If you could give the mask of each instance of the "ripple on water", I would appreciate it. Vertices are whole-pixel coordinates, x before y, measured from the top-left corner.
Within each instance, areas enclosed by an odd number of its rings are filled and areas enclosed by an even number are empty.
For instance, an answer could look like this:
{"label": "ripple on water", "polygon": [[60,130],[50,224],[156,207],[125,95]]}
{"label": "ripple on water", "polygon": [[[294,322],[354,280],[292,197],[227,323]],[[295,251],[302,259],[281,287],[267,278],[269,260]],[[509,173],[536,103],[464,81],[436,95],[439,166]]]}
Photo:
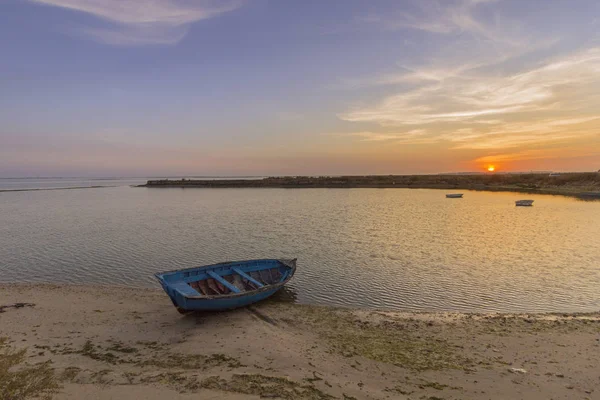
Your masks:
{"label": "ripple on water", "polygon": [[289,286],[298,302],[403,310],[540,312],[553,311],[590,311],[600,309],[600,271],[597,267],[600,254],[600,203],[579,201],[562,197],[527,195],[535,200],[535,207],[525,209],[513,207],[520,194],[467,192],[461,201],[447,201],[443,191],[391,189],[327,189],[285,190],[273,189],[157,190],[121,187],[97,190],[3,193],[0,200],[0,281],[20,281],[113,284],[143,287],[154,286],[153,272],[230,260],[269,257],[299,257],[298,272]]}

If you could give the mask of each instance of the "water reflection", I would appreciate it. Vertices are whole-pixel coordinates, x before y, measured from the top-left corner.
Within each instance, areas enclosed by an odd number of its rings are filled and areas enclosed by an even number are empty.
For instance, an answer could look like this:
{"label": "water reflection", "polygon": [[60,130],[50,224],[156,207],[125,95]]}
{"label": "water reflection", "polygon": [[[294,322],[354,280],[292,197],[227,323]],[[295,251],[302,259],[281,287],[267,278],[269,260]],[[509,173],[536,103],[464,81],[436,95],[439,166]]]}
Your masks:
{"label": "water reflection", "polygon": [[581,195],[576,197],[577,200],[587,202],[600,202],[600,196],[589,196]]}
{"label": "water reflection", "polygon": [[269,298],[268,301],[280,302],[289,303],[294,303],[298,300],[298,295],[295,289],[290,286],[284,286],[281,290],[277,291],[274,295]]}
{"label": "water reflection", "polygon": [[591,311],[600,309],[600,271],[597,267],[600,253],[600,203],[557,196],[526,195],[535,201],[533,207],[515,207],[514,201],[524,197],[520,193],[463,191],[463,200],[445,199],[445,191],[411,189],[200,189],[180,190],[119,187],[99,190],[21,192],[0,196],[0,280],[110,284],[156,287],[153,272],[233,260],[257,258],[299,258],[295,278],[274,300],[400,310],[515,311]]}

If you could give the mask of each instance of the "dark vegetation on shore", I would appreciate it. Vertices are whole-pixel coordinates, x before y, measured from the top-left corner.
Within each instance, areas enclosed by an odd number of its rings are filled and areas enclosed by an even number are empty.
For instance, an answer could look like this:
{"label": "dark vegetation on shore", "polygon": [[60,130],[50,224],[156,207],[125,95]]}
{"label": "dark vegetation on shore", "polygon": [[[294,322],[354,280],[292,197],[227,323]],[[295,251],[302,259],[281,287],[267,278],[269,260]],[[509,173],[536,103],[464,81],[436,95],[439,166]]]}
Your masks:
{"label": "dark vegetation on shore", "polygon": [[36,363],[32,365],[25,362],[27,355],[27,349],[22,349],[18,350],[8,345],[8,338],[0,337],[0,399],[21,400],[32,398],[47,399],[51,399],[53,394],[57,393],[60,386],[56,378],[50,361]]}
{"label": "dark vegetation on shore", "polygon": [[175,180],[152,180],[147,182],[146,187],[235,188],[421,188],[513,191],[584,196],[595,197],[600,195],[600,173],[566,173],[557,175],[541,174],[491,174],[469,175],[396,175],[354,176],[325,176],[315,177],[305,176],[271,177],[253,180],[191,180],[187,179]]}

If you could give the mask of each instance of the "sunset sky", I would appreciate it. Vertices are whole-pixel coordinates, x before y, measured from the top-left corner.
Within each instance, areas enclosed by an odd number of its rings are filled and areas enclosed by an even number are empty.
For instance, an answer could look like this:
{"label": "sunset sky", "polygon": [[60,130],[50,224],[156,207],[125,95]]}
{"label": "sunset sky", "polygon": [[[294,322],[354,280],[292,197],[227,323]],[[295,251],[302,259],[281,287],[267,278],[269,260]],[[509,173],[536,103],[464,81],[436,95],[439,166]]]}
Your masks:
{"label": "sunset sky", "polygon": [[587,171],[600,169],[600,1],[596,0],[438,0],[329,0],[0,0],[0,177],[45,176],[87,176],[401,174],[484,170],[491,164],[499,171],[553,170],[558,171]]}

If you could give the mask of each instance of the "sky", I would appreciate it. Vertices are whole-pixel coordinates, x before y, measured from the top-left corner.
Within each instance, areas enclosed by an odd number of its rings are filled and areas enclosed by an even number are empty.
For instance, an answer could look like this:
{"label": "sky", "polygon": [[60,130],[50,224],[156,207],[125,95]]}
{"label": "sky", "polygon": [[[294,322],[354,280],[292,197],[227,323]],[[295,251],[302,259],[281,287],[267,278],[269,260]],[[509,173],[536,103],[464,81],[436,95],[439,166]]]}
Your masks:
{"label": "sky", "polygon": [[57,176],[118,176],[412,174],[485,170],[491,164],[499,171],[593,171],[600,169],[600,2],[596,0],[301,0],[0,0],[0,177]]}

